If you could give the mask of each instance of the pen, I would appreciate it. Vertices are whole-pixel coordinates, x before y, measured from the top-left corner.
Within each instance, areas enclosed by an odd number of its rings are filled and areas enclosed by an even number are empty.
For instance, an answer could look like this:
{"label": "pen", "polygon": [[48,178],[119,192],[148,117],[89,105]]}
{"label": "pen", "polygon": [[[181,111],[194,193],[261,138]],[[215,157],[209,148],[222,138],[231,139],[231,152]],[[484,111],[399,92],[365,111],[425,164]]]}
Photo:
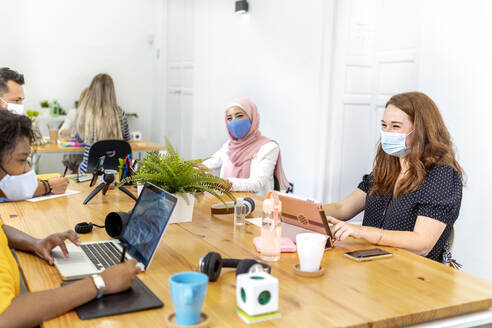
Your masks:
{"label": "pen", "polygon": [[123,263],[125,260],[126,253],[127,249],[127,245],[123,245],[123,249],[121,258],[120,263]]}
{"label": "pen", "polygon": [[127,170],[128,168],[127,164],[124,165],[123,174],[123,179],[126,178],[127,174]]}

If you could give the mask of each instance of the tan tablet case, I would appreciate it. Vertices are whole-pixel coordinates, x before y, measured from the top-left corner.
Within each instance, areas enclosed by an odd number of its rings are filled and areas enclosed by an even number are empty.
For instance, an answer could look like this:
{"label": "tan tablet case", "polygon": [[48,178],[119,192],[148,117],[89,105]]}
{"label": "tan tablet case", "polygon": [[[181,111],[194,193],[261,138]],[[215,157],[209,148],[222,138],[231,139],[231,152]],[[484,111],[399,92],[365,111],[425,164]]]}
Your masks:
{"label": "tan tablet case", "polygon": [[304,232],[311,231],[320,233],[328,236],[326,248],[330,248],[334,246],[333,237],[321,204],[313,201],[297,198],[283,193],[279,193],[279,198],[282,203],[282,210],[281,214],[282,218],[282,222],[288,225],[282,225],[282,234],[287,237],[292,238],[295,242],[295,234]]}

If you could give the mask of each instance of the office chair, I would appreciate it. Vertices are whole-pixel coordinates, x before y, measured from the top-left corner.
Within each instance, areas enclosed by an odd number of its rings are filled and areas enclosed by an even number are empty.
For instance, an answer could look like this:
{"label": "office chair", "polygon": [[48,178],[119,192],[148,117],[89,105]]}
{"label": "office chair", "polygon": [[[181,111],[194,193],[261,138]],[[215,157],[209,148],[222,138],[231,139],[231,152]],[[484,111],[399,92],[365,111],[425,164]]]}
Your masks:
{"label": "office chair", "polygon": [[[274,182],[274,190],[276,191],[280,191],[280,185],[278,180],[275,175],[273,176]],[[287,190],[286,193],[293,193],[294,189],[294,184],[290,182],[289,181],[290,189]]]}
{"label": "office chair", "polygon": [[119,171],[119,158],[124,159],[127,155],[131,156],[132,152],[130,144],[126,141],[122,140],[102,140],[97,142],[92,145],[89,151],[87,167],[87,173],[91,172],[95,169],[98,164],[99,159],[103,156],[106,156],[106,160],[104,162],[104,169],[108,170],[112,170]]}
{"label": "office chair", "polygon": [[455,233],[454,226],[453,226],[451,230],[450,234],[447,240],[450,246],[450,251],[452,252],[454,248]]}
{"label": "office chair", "polygon": [[452,254],[454,247],[455,233],[454,226],[453,226],[447,239],[445,243],[442,262],[448,265],[453,268],[457,269],[461,269],[463,266],[454,259],[453,258]]}
{"label": "office chair", "polygon": [[[85,206],[98,192],[102,190],[104,196],[115,179],[114,176],[119,170],[119,159],[123,159],[130,155],[131,157],[131,147],[129,143],[123,140],[101,140],[92,145],[89,151],[87,167],[87,172],[93,172],[93,177],[90,185],[93,186],[97,180],[97,177],[102,175],[104,181],[97,186],[88,196],[83,203]],[[124,187],[120,185],[119,189],[136,201],[136,197],[128,190]]]}

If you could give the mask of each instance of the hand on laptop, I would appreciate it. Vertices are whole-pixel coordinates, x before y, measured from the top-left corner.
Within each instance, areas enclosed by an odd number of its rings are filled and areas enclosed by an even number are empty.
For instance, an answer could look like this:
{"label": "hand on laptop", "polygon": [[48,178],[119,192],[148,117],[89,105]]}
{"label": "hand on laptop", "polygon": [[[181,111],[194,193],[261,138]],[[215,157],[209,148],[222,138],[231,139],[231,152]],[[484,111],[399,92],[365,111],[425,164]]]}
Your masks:
{"label": "hand on laptop", "polygon": [[105,283],[105,287],[104,292],[105,295],[117,293],[125,290],[131,287],[134,279],[135,275],[141,272],[140,266],[137,266],[137,261],[134,259],[132,259],[123,263],[115,265],[107,269],[103,272],[101,274]]}
{"label": "hand on laptop", "polygon": [[34,251],[47,261],[51,265],[55,264],[53,258],[51,254],[51,250],[56,247],[59,246],[63,253],[65,257],[69,257],[68,251],[65,244],[65,240],[68,239],[78,246],[80,245],[80,241],[78,235],[72,230],[68,230],[62,233],[57,233],[50,235],[43,239],[37,241],[34,246]]}

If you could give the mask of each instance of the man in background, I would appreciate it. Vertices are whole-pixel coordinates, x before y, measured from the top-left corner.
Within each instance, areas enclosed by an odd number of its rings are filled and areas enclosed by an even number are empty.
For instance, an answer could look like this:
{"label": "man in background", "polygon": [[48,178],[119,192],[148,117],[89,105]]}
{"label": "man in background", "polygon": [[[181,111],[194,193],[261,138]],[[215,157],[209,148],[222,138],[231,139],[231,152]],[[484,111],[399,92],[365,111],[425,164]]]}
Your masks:
{"label": "man in background", "polygon": [[[23,86],[25,82],[23,74],[21,74],[7,67],[0,68],[0,109],[9,110],[20,115],[24,115],[25,113],[23,102],[24,100],[24,91]],[[45,182],[39,180],[33,197],[41,196],[49,193],[56,194],[61,194],[65,192],[68,185],[68,179],[66,178],[55,177],[44,181]],[[9,198],[0,188],[0,197]],[[19,179],[19,183],[23,183],[24,180]],[[12,177],[15,179],[15,175]]]}
{"label": "man in background", "polygon": [[24,99],[24,92],[23,88],[24,82],[24,76],[11,69],[5,67],[0,69],[0,108],[10,110],[17,114],[24,114],[24,107],[23,103]]}

